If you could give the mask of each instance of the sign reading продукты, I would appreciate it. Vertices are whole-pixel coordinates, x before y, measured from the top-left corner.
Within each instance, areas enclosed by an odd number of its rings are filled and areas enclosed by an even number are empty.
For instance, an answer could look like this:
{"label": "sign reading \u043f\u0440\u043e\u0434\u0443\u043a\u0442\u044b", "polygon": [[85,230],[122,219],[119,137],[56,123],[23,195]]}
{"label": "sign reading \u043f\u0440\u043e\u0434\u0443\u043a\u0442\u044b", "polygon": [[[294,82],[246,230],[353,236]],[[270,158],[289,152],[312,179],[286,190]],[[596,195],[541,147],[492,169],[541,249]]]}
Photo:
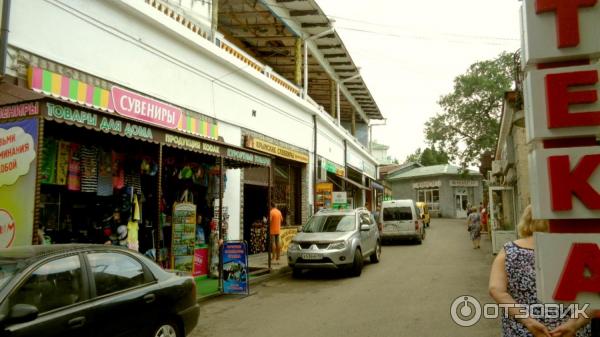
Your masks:
{"label": "sign reading \u043f\u0440\u043e\u0434\u0443\u043a\u0442\u044b", "polygon": [[247,245],[245,242],[237,241],[231,241],[229,242],[224,242],[222,250],[223,272],[222,270],[223,293],[228,294],[249,294],[249,285],[248,264]]}

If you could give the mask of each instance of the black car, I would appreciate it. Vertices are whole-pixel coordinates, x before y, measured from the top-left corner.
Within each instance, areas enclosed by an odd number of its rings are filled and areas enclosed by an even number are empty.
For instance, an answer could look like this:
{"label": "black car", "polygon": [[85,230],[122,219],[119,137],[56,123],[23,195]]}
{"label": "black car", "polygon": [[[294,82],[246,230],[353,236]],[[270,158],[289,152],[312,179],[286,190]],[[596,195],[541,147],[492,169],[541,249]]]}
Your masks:
{"label": "black car", "polygon": [[165,337],[186,336],[198,324],[199,308],[196,299],[196,286],[193,278],[179,276],[165,271],[145,256],[124,248],[102,245],[45,245],[0,249],[0,336],[24,336],[49,337],[53,336],[104,337],[114,336]]}

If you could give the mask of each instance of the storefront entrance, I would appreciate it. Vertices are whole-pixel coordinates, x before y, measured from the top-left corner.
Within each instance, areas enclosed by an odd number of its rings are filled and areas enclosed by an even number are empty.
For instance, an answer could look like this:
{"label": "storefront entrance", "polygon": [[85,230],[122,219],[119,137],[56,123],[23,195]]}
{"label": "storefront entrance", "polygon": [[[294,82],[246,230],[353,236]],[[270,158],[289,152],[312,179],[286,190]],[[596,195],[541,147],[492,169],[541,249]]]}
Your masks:
{"label": "storefront entrance", "polygon": [[514,191],[512,187],[489,187],[489,207],[490,217],[489,222],[491,230],[493,254],[497,254],[502,249],[503,245],[507,242],[516,240],[518,238],[516,226],[517,220],[515,204]]}
{"label": "storefront entrance", "polygon": [[469,204],[469,199],[466,190],[456,190],[455,195],[455,206],[456,218],[466,218],[467,216],[467,212]]}
{"label": "storefront entrance", "polygon": [[244,184],[244,206],[243,210],[244,228],[244,240],[249,243],[249,254],[263,253],[267,251],[267,235],[268,235],[266,218],[269,212],[267,203],[268,197],[268,187],[258,185]]}

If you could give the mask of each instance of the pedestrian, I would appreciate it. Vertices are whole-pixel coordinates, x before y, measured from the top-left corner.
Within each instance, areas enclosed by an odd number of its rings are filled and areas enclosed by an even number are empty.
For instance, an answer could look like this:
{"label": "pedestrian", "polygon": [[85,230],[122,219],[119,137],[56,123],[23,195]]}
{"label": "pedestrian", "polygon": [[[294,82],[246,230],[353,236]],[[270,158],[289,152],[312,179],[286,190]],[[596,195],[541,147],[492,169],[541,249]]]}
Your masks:
{"label": "pedestrian", "polygon": [[467,229],[470,234],[470,238],[473,244],[473,249],[480,249],[481,227],[481,218],[478,212],[476,207],[472,207],[470,213],[467,218]]}
{"label": "pedestrian", "polygon": [[382,229],[382,228],[380,220],[380,213],[381,211],[380,206],[377,206],[375,211],[373,214],[375,221],[376,224],[380,232]]}
{"label": "pedestrian", "polygon": [[[499,304],[527,305],[530,309],[532,305],[538,305],[536,286],[535,257],[535,244],[533,232],[546,232],[549,224],[544,220],[533,220],[531,206],[527,206],[518,225],[520,239],[506,243],[495,259],[491,269],[489,284],[489,292],[492,298]],[[591,329],[588,318],[582,317],[570,318],[568,313],[565,318],[544,317],[543,308],[538,312],[533,312],[535,318],[531,317],[521,318],[521,307],[508,308],[508,315],[502,315],[502,337],[539,336],[575,336],[582,337],[591,335]]]}
{"label": "pedestrian", "polygon": [[279,263],[280,253],[281,249],[280,236],[280,230],[283,217],[280,211],[276,206],[275,203],[271,202],[270,219],[270,230],[271,246],[271,250],[275,256],[275,263]]}
{"label": "pedestrian", "polygon": [[480,213],[482,228],[482,233],[488,233],[488,213],[487,208],[486,206],[482,206]]}

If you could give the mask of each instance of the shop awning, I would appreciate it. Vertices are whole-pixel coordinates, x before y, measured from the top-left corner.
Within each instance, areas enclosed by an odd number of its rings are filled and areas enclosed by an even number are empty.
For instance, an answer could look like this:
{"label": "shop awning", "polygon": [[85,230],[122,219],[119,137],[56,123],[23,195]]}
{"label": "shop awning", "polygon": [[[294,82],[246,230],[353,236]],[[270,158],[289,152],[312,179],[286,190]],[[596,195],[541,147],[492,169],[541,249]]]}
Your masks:
{"label": "shop awning", "polygon": [[348,178],[342,176],[338,176],[343,180],[360,189],[369,190],[371,190],[371,188],[367,187],[352,180]]}
{"label": "shop awning", "polygon": [[384,187],[378,183],[374,181],[373,182],[372,180],[371,185],[374,189],[381,191],[384,191]]}

